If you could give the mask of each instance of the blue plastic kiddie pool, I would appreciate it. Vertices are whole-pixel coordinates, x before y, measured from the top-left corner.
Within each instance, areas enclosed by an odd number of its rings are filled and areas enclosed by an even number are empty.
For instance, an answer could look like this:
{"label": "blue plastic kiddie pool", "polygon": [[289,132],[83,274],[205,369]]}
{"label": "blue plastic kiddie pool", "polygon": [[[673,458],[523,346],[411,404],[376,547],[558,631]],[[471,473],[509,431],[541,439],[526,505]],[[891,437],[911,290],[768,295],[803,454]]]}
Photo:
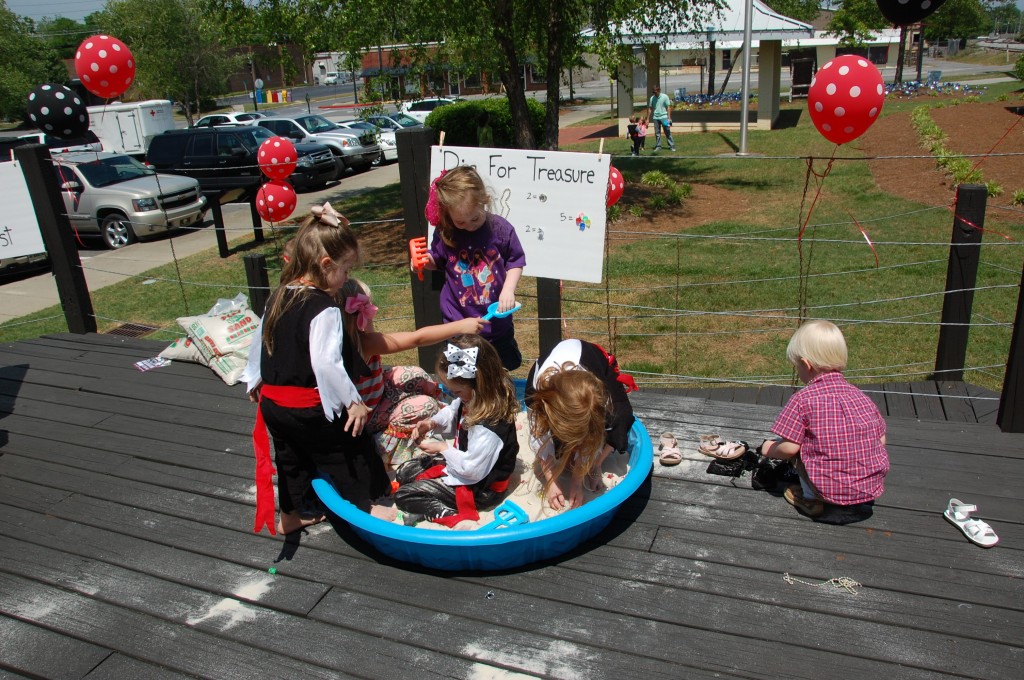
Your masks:
{"label": "blue plastic kiddie pool", "polygon": [[643,484],[653,466],[653,452],[650,438],[643,424],[636,419],[629,435],[629,470],[619,484],[578,508],[545,519],[498,529],[483,528],[473,531],[456,531],[418,528],[396,524],[373,517],[342,498],[328,481],[315,478],[313,486],[321,501],[336,515],[347,522],[364,539],[381,552],[396,559],[442,570],[498,570],[511,568],[561,555],[593,536],[606,527],[621,504]]}

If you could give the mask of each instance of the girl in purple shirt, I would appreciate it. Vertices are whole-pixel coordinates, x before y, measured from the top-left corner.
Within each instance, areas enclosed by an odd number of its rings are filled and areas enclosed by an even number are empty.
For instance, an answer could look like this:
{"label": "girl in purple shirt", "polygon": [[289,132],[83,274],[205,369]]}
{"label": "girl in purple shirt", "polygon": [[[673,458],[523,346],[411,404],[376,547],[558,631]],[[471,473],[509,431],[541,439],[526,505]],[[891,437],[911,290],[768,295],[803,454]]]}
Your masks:
{"label": "girl in purple shirt", "polygon": [[[449,322],[464,318],[484,316],[490,303],[498,302],[498,312],[507,311],[516,305],[515,292],[525,264],[525,255],[514,228],[506,219],[489,211],[490,197],[482,179],[473,167],[459,166],[443,173],[433,183],[427,207],[427,219],[436,226],[425,269],[443,269],[446,275],[440,301],[443,320]],[[515,339],[512,317],[492,319],[481,335],[489,340],[497,351],[504,367],[511,372],[522,364],[522,356]]]}

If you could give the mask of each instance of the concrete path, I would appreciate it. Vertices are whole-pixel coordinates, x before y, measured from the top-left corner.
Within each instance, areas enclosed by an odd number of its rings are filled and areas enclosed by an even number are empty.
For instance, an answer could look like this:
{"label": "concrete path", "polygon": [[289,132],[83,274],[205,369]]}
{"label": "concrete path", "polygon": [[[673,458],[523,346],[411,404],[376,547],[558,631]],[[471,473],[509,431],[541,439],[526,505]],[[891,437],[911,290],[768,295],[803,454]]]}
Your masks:
{"label": "concrete path", "polygon": [[[161,236],[154,240],[140,242],[118,250],[86,254],[81,261],[89,291],[93,291],[138,275],[169,262],[218,247],[211,217],[201,229]],[[0,324],[58,304],[59,300],[54,277],[48,270],[38,275],[0,286]],[[299,194],[299,211],[324,201],[341,202],[367,190],[392,184],[398,181],[398,165],[392,164],[347,177],[320,191]],[[224,219],[229,241],[247,233],[251,234],[253,228],[250,210],[247,204],[231,204],[224,206]]]}

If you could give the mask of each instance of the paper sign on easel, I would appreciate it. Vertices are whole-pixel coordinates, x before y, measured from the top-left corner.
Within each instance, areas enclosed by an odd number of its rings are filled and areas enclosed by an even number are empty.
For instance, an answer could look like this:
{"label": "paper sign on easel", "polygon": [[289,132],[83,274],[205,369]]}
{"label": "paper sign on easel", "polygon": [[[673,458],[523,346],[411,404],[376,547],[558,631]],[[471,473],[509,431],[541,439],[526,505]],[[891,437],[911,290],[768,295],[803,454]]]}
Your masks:
{"label": "paper sign on easel", "polygon": [[20,162],[0,162],[0,195],[3,199],[4,210],[0,220],[0,259],[12,258],[46,252],[41,233]]}
{"label": "paper sign on easel", "polygon": [[[434,146],[431,151],[431,180],[442,172],[460,165],[474,166],[483,179],[494,201],[492,211],[506,218],[515,228],[526,255],[525,275],[537,277],[596,283],[601,282],[606,224],[606,198],[611,157],[604,154],[490,148]],[[433,236],[432,224],[428,234],[428,243]]]}

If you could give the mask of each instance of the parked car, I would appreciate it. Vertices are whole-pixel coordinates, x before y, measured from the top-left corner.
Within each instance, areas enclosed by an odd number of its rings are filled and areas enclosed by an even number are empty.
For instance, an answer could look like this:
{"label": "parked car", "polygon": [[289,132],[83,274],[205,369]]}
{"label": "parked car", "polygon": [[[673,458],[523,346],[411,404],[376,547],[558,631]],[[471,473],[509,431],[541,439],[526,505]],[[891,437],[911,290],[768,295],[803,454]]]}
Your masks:
{"label": "parked car", "polygon": [[[271,131],[259,126],[219,127],[169,131],[155,137],[151,143],[146,159],[148,164],[159,172],[185,175],[197,179],[205,191],[228,191],[241,188],[247,196],[257,190],[266,180],[258,168],[258,148],[265,140],[275,136]],[[320,143],[295,143],[298,156],[296,170],[288,179],[296,189],[321,186],[338,177],[338,165],[331,149]]]}
{"label": "parked car", "polygon": [[339,74],[336,72],[331,72],[326,74],[322,80],[322,85],[334,85],[338,83],[339,78]]}
{"label": "parked car", "polygon": [[454,103],[458,100],[447,98],[426,98],[424,99],[403,102],[399,108],[399,112],[413,118],[421,123],[424,123],[428,115],[436,108]]}
{"label": "parked car", "polygon": [[0,258],[0,280],[21,276],[21,275],[40,271],[49,268],[50,264],[49,255],[45,252],[27,255],[4,258]]}
{"label": "parked car", "polygon": [[389,115],[373,115],[365,117],[366,120],[383,129],[388,129],[394,132],[407,128],[418,127],[422,127],[423,123],[407,115],[400,113],[393,113]]}
{"label": "parked car", "polygon": [[266,117],[266,114],[258,112],[228,112],[208,115],[201,118],[192,126],[196,128],[222,126],[233,126],[254,125],[258,119]]}
{"label": "parked car", "polygon": [[397,160],[398,155],[395,134],[395,130],[380,127],[370,121],[352,118],[334,121],[339,125],[345,128],[360,131],[370,131],[375,134],[381,150],[377,159],[373,162],[374,166]]}
{"label": "parked car", "polygon": [[257,121],[257,125],[265,128],[280,136],[287,137],[296,142],[316,142],[329,146],[339,162],[339,168],[351,168],[355,171],[368,170],[380,155],[381,150],[376,140],[376,135],[370,131],[359,131],[342,128],[321,115],[312,114],[292,117],[268,117]]}
{"label": "parked car", "polygon": [[82,136],[67,138],[58,138],[44,132],[33,133],[19,136],[27,143],[38,143],[46,145],[52,154],[79,151],[102,151],[102,143],[93,131],[87,129]]}
{"label": "parked car", "polygon": [[54,156],[57,179],[71,225],[79,233],[98,233],[108,248],[117,249],[137,240],[176,228],[196,225],[204,220],[208,203],[195,179],[172,175],[159,175],[131,156],[109,152],[75,152]]}

